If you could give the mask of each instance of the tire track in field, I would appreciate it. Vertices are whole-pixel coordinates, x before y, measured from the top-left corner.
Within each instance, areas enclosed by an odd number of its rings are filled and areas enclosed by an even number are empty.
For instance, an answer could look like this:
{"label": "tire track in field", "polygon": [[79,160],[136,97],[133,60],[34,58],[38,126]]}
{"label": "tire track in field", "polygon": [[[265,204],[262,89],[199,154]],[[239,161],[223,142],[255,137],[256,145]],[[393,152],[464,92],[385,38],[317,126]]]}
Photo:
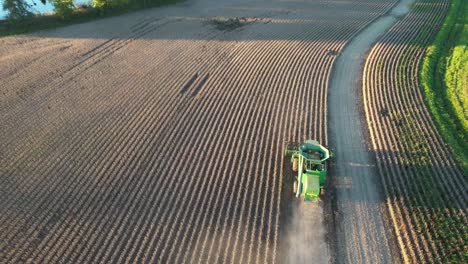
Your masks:
{"label": "tire track in field", "polygon": [[[108,47],[103,49],[103,51],[93,54],[85,59],[85,61],[94,57],[102,57],[98,55],[103,52],[107,54],[106,56],[110,56],[113,52],[109,53],[108,50],[115,45],[111,45]],[[143,32],[143,35],[139,34],[140,35],[135,35],[133,39],[132,38],[128,39],[124,39],[125,43],[123,44],[126,45],[136,38],[136,37],[140,37],[151,32],[155,30],[155,28],[150,28],[149,31],[147,30]],[[60,87],[66,83],[62,78],[62,80],[57,78],[58,79],[56,79],[58,83],[56,86]],[[74,68],[81,64],[84,64],[84,62],[79,62],[70,68]],[[44,81],[41,81],[43,82],[35,85],[41,86],[45,85]],[[74,72],[72,77],[69,78],[75,78],[78,74]],[[49,102],[52,100],[56,100],[58,99],[48,98]],[[122,41],[117,39],[118,40],[113,39],[115,43],[116,41]],[[8,124],[10,123],[8,120],[4,123]],[[69,72],[72,70],[68,69],[68,70],[64,72]],[[121,46],[117,45],[119,49],[123,46]],[[49,82],[49,80],[45,80],[45,82]],[[59,93],[59,95],[63,95],[63,93]],[[97,60],[99,61],[103,59],[102,58]],[[89,66],[85,70],[92,66],[93,65]],[[63,74],[61,74],[61,77],[63,77]],[[47,84],[47,85],[52,86],[54,85],[51,85]],[[5,104],[7,106],[8,104],[9,103]],[[97,62],[93,62],[94,64]],[[108,40],[106,43],[109,42]],[[5,156],[7,156],[6,153]],[[3,103],[2,106],[4,105]]]}
{"label": "tire track in field", "polygon": [[[42,89],[40,94],[36,94],[34,98],[29,99],[31,104],[31,99],[34,100],[36,105],[39,106],[43,105],[46,100],[54,100],[53,94],[58,94],[57,89],[49,89],[55,87],[56,88],[66,84],[66,83],[71,82],[78,76],[98,63],[103,61],[110,56],[123,48],[135,40],[144,36],[160,28],[172,23],[179,22],[181,19],[169,20],[154,25],[151,23],[146,24],[132,32],[129,36],[124,35],[107,40],[80,56],[83,57],[75,64],[61,73],[59,78],[55,79],[56,84],[49,85],[50,80],[43,80],[45,81],[36,85],[41,86],[46,86],[48,89]],[[38,109],[36,108],[21,108],[19,113],[17,112],[8,111],[5,122],[9,122],[12,117],[8,118],[10,116],[26,115]],[[4,109],[0,108],[1,111],[12,107],[11,103],[6,102]],[[21,112],[21,110],[30,110],[27,113]],[[156,19],[152,22],[158,22],[160,19]]]}
{"label": "tire track in field", "polygon": [[[95,100],[98,102],[100,101]],[[94,98],[93,97],[93,99],[94,99]]]}
{"label": "tire track in field", "polygon": [[[167,168],[167,170],[172,171],[174,172],[172,173],[178,174],[179,172],[179,170],[184,170],[184,168],[179,168],[169,167],[171,168]],[[186,122],[182,119],[181,121],[180,118],[176,118],[176,120],[180,120],[180,122],[178,122],[178,127],[180,127],[180,124],[186,124]],[[183,142],[182,141],[180,145],[182,146],[186,144],[188,144],[188,141],[187,143]],[[173,186],[178,186],[178,184],[176,183],[172,184],[169,185]],[[163,174],[165,174],[164,170],[162,173]],[[174,195],[174,193],[169,194],[172,195]],[[171,197],[167,198],[170,199],[171,199]],[[184,112],[186,111],[182,111],[180,112]],[[177,130],[177,129],[178,128],[174,129]],[[187,138],[188,140],[188,137]]]}
{"label": "tire track in field", "polygon": [[[345,30],[339,31],[340,23],[327,22],[315,28],[308,12],[278,12],[279,16],[299,24],[277,23],[254,23],[231,33],[209,33],[193,40],[184,33],[172,37],[164,32],[182,30],[182,25],[193,28],[184,21],[172,23],[148,33],[144,39],[134,38],[131,46],[118,39],[111,39],[85,54],[84,61],[66,74],[70,81],[57,81],[35,94],[32,109],[24,110],[19,107],[9,112],[20,129],[28,126],[18,118],[40,110],[43,121],[58,122],[55,130],[36,130],[30,135],[38,135],[32,142],[36,147],[10,150],[12,163],[8,162],[7,175],[0,180],[3,189],[1,206],[7,212],[0,217],[0,228],[11,231],[0,235],[16,245],[0,244],[1,251],[8,261],[58,262],[108,262],[173,261],[277,262],[283,254],[277,243],[281,222],[279,217],[281,200],[282,150],[284,140],[312,138],[327,142],[326,104],[328,80],[334,59],[327,51],[341,49],[351,36],[388,7],[389,3],[364,4],[371,12],[363,18],[352,11],[343,17],[350,20]],[[138,20],[129,31],[150,30],[155,17]],[[42,112],[50,100],[60,100],[52,106],[64,111],[60,114],[50,111]],[[80,82],[95,89],[80,92]],[[25,197],[30,202],[22,204],[15,201],[17,197]],[[268,34],[268,39],[261,39],[264,31]],[[11,139],[16,143],[22,135]],[[126,78],[126,71],[135,78]]]}
{"label": "tire track in field", "polygon": [[[230,174],[230,178],[232,178],[232,174],[237,175],[236,171],[238,167],[236,166],[228,165],[231,164],[235,164],[238,162],[242,162],[240,161],[236,161],[236,158],[239,159],[239,157],[237,154],[240,149],[241,144],[238,144],[235,149],[235,151],[231,152],[229,156],[228,157],[226,162],[223,162],[229,167],[233,167],[232,173],[231,171]],[[242,112],[243,114],[242,115],[238,115],[233,122],[230,122],[229,127],[233,127],[232,123],[234,126],[239,125],[239,120],[240,122],[239,116],[245,115],[246,111],[248,112],[252,111],[251,108],[243,108]],[[237,133],[236,135],[228,136],[231,137],[235,137],[230,141],[233,142],[237,142],[241,139]],[[238,99],[235,107],[232,111],[236,111],[235,109],[241,107],[240,102]],[[231,196],[227,207],[230,208],[232,203],[232,196]],[[251,115],[250,116],[247,120],[244,120],[244,122],[252,122]],[[240,186],[244,185],[243,184],[243,179],[246,179],[242,177],[242,181],[240,182]],[[250,64],[246,64],[246,67],[250,67],[252,65],[251,61]],[[243,83],[238,86],[237,85],[234,87],[242,87],[240,85],[245,85],[247,84]],[[251,125],[248,125],[243,127],[246,128],[251,128]],[[236,181],[233,188],[235,188],[238,186]],[[233,130],[228,128],[226,129],[232,131],[231,133],[235,131]],[[206,219],[207,214],[205,214],[203,219]],[[249,106],[249,101],[245,102],[246,101],[243,102],[248,104]],[[246,80],[250,78],[248,78],[243,78],[243,80]],[[224,86],[229,87],[229,83]],[[253,96],[249,96],[249,98],[253,98]],[[217,167],[216,163],[213,167]],[[220,76],[217,74],[215,74],[215,76]],[[244,160],[241,157],[240,160]],[[217,78],[219,83],[219,78]],[[238,210],[234,209],[236,213],[236,211]],[[236,218],[234,214],[234,219]],[[196,220],[199,221],[199,218]],[[224,71],[224,69],[220,70]],[[225,72],[228,73],[226,70]],[[248,45],[245,46],[248,47]],[[220,236],[223,237],[223,235]],[[240,98],[242,97],[237,97]],[[206,220],[201,220],[204,221]]]}

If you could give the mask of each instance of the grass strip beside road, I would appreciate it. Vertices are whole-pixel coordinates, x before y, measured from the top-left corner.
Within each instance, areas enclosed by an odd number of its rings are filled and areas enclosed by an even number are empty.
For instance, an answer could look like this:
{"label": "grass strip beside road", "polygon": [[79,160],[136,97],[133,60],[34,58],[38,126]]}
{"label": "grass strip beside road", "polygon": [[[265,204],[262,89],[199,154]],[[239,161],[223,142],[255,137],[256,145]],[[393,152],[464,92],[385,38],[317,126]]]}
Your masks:
{"label": "grass strip beside road", "polygon": [[121,15],[127,13],[140,10],[173,4],[184,1],[184,0],[131,0],[128,6],[121,8],[115,8],[103,10],[99,10],[87,5],[77,5],[70,16],[69,18],[64,19],[54,14],[37,15],[18,21],[13,22],[6,20],[0,20],[0,37],[5,36],[21,34],[42,30],[56,28],[74,24],[82,23],[94,20]]}
{"label": "grass strip beside road", "polygon": [[467,85],[468,71],[468,54],[467,50],[468,32],[466,17],[468,13],[468,3],[463,0],[453,0],[450,9],[444,22],[434,41],[428,48],[420,69],[420,79],[422,87],[424,91],[426,103],[439,132],[452,151],[455,159],[463,171],[465,175],[468,175],[468,123],[467,119],[468,113],[468,89]]}

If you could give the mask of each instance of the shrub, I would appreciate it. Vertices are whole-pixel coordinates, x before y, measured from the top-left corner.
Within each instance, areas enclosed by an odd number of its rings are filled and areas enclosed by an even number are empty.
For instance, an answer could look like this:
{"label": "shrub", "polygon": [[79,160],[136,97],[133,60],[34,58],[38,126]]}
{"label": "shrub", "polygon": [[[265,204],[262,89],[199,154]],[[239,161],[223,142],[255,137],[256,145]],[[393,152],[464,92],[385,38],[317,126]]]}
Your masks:
{"label": "shrub", "polygon": [[71,18],[70,17],[73,12],[74,8],[73,0],[53,0],[52,3],[54,6],[54,10],[57,15],[63,19]]}
{"label": "shrub", "polygon": [[128,6],[129,2],[129,0],[109,0],[110,2],[110,6],[113,8],[122,8]]}
{"label": "shrub", "polygon": [[102,10],[105,9],[108,5],[109,0],[94,0],[93,2],[93,6],[94,8]]}
{"label": "shrub", "polygon": [[129,0],[94,0],[93,3],[93,7],[100,10],[115,8],[122,8],[128,6],[129,2]]}

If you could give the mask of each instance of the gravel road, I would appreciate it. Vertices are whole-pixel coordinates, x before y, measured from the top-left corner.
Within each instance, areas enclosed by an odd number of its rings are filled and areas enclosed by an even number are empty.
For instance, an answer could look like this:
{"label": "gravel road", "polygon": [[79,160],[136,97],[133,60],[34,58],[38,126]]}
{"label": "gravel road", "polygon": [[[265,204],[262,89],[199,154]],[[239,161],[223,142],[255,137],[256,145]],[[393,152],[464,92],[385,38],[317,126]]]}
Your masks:
{"label": "gravel road", "polygon": [[[186,2],[173,6],[142,11],[32,34],[0,38],[0,253],[0,262],[131,263],[227,263],[271,263],[308,260],[330,261],[329,254],[348,263],[399,261],[385,216],[385,209],[377,191],[374,164],[365,146],[356,92],[362,59],[377,33],[385,30],[375,19],[389,10],[397,0],[228,1],[200,0]],[[282,151],[286,142],[298,142],[313,138],[325,145],[336,146],[336,176],[351,187],[336,188],[337,222],[326,222],[320,209],[285,211],[292,186],[283,186],[285,159]],[[304,240],[316,240],[317,255],[294,258],[283,245],[290,236],[285,230],[303,231],[307,222],[313,223],[312,228],[301,234]],[[336,239],[327,240],[326,228],[336,224]],[[377,28],[369,27],[349,43],[352,38],[374,20]],[[241,23],[231,28],[226,22],[229,17]],[[332,82],[329,86],[333,66],[341,52]]]}
{"label": "gravel road", "polygon": [[402,0],[390,12],[376,20],[351,40],[340,54],[334,66],[329,95],[330,145],[334,147],[336,159],[331,171],[333,186],[336,195],[334,203],[336,223],[335,229],[336,241],[333,245],[335,249],[337,262],[350,263],[397,263],[401,261],[393,232],[393,228],[387,217],[386,204],[382,194],[378,174],[376,170],[375,159],[369,151],[367,127],[363,117],[361,96],[362,84],[362,71],[366,56],[375,42],[403,15],[408,11],[413,0]]}

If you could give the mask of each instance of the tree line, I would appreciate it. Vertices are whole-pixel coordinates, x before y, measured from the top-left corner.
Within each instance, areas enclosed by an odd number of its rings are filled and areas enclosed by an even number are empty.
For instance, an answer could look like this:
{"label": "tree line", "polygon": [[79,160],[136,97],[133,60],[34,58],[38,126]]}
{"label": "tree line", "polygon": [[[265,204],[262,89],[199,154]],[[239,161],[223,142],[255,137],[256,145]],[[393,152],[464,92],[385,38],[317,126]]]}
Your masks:
{"label": "tree line", "polygon": [[[91,9],[100,13],[110,10],[130,8],[140,8],[153,6],[167,2],[171,2],[166,0],[89,0],[92,1],[92,5],[81,5],[87,9]],[[3,8],[8,12],[7,19],[11,21],[17,21],[32,17],[35,15],[31,12],[31,5],[26,2],[26,0],[3,0]],[[75,5],[73,0],[40,0],[44,4],[48,1],[53,5],[55,14],[62,19],[66,19],[70,18],[77,7]]]}

